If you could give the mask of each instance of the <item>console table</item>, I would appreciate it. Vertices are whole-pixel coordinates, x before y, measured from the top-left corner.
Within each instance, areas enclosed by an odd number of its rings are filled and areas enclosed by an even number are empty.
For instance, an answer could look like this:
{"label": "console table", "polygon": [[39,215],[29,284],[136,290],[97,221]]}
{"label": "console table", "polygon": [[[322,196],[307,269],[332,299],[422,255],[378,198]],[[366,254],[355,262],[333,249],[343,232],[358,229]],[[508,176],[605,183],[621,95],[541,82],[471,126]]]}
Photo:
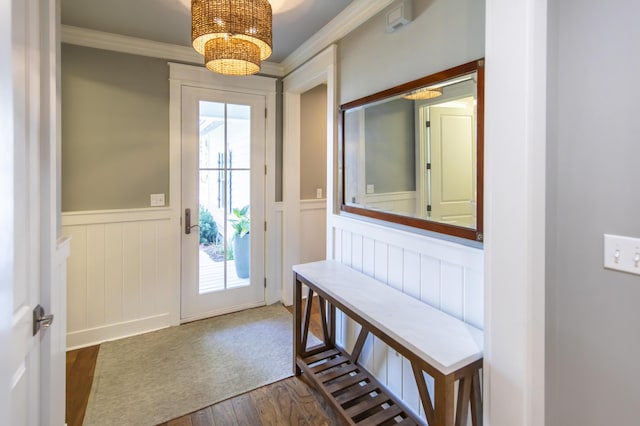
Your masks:
{"label": "console table", "polygon": [[[382,425],[392,424],[409,425],[424,424],[423,420],[415,415],[400,401],[359,364],[359,358],[368,334],[372,333],[410,361],[421,400],[429,426],[467,426],[469,413],[474,426],[482,426],[482,403],[480,374],[483,352],[483,332],[478,329],[353,269],[334,261],[321,261],[294,266],[294,371],[296,375],[305,374],[324,397],[331,403],[342,420],[349,425]],[[362,326],[351,354],[336,344],[336,308]],[[310,318],[314,293],[318,297],[323,333],[321,344],[308,348]],[[424,372],[433,377],[435,391],[432,399],[425,381]],[[310,288],[303,311],[302,284]]]}

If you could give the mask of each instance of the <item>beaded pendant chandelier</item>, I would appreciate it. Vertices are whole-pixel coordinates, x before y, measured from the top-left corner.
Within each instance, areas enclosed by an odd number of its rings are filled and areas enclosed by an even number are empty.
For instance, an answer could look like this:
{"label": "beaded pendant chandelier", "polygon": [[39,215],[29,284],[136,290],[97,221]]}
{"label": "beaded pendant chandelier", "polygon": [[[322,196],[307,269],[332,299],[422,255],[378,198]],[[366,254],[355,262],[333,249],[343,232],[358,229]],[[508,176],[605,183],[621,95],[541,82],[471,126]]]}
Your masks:
{"label": "beaded pendant chandelier", "polygon": [[261,62],[269,57],[272,52],[272,9],[268,0],[191,0],[192,26],[192,41],[194,49],[204,57],[206,67],[215,72],[227,75],[249,75],[257,73],[260,69]]}

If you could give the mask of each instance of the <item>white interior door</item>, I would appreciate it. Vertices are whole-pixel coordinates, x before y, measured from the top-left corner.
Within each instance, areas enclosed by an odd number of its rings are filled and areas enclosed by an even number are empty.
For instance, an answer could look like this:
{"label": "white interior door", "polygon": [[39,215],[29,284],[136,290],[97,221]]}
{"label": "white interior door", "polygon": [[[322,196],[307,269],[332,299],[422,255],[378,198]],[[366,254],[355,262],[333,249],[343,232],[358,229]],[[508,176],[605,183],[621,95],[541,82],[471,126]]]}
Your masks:
{"label": "white interior door", "polygon": [[476,149],[474,100],[472,97],[448,102],[434,106],[429,107],[430,136],[429,141],[430,147],[430,181],[429,190],[430,198],[429,203],[431,210],[428,216],[435,221],[444,222],[467,227],[475,227],[476,173]]}
{"label": "white interior door", "polygon": [[[8,143],[2,147],[3,164],[9,157],[9,165],[2,164],[3,182],[10,185],[9,192],[3,191],[3,200],[9,201],[2,210],[3,240],[8,241],[12,249],[9,254],[3,250],[0,257],[1,269],[12,271],[7,281],[11,285],[7,292],[3,287],[1,297],[2,309],[11,313],[10,365],[10,401],[7,418],[0,416],[0,423],[15,425],[58,425],[64,423],[64,353],[65,315],[58,313],[57,321],[52,322],[50,317],[35,322],[36,306],[42,305],[44,310],[59,309],[64,291],[64,285],[59,286],[56,253],[57,171],[58,112],[57,35],[57,1],[41,2],[35,0],[17,0],[2,3],[0,14],[3,19],[9,17],[10,21],[0,23],[4,30],[10,30],[11,54],[1,49],[0,90],[3,137],[8,137]],[[34,322],[46,327],[35,330]]]}
{"label": "white interior door", "polygon": [[190,87],[182,87],[182,252],[181,317],[184,322],[263,305],[265,300],[264,245],[265,137],[265,96]]}

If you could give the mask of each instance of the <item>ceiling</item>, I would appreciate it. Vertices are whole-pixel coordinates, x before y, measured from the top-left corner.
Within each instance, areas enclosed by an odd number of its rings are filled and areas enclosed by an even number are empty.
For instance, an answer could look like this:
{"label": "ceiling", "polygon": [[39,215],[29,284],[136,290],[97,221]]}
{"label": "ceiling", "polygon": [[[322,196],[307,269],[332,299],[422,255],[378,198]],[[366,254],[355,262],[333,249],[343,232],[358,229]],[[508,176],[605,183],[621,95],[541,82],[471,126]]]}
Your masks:
{"label": "ceiling", "polygon": [[[62,24],[144,39],[184,46],[191,46],[190,0],[61,0],[62,12],[61,16]],[[305,41],[323,27],[353,1],[351,0],[270,0],[273,11],[273,55],[266,61],[280,63]]]}

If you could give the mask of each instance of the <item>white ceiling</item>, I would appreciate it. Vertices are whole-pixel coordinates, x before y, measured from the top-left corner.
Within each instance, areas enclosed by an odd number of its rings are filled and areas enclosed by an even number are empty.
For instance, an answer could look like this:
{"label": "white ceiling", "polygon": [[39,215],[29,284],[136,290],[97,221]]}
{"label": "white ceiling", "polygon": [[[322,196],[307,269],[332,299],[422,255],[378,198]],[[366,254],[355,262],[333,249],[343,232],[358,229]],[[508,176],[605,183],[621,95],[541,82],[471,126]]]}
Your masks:
{"label": "white ceiling", "polygon": [[[62,14],[62,24],[144,39],[184,46],[191,46],[190,0],[61,0]],[[273,11],[273,53],[268,62],[280,63],[300,45],[324,26],[350,4],[353,0],[270,0]]]}

